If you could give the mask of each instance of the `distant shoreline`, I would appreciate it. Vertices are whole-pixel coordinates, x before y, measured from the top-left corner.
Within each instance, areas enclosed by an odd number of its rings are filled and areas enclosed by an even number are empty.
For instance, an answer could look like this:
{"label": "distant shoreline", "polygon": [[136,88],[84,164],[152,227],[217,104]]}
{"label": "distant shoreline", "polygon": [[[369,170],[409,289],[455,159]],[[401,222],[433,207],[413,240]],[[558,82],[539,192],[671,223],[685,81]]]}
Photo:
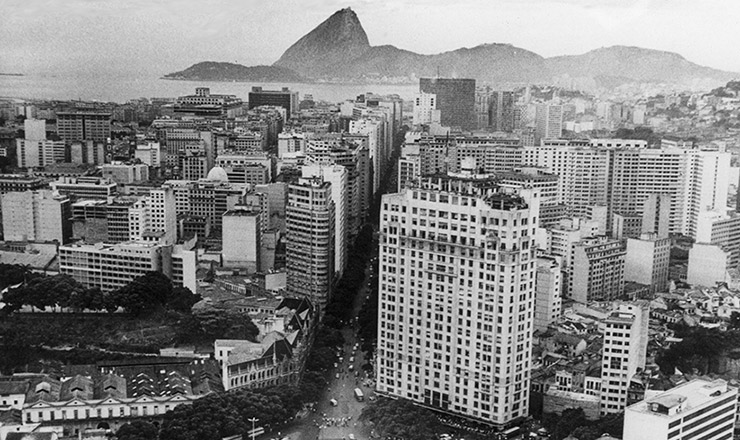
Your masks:
{"label": "distant shoreline", "polygon": [[24,74],[18,73],[4,73],[0,72],[0,76],[25,76]]}
{"label": "distant shoreline", "polygon": [[413,86],[418,85],[418,81],[398,82],[383,82],[379,80],[374,81],[370,80],[366,81],[338,81],[316,80],[311,80],[305,79],[299,82],[291,81],[281,81],[261,79],[230,80],[226,79],[200,79],[162,76],[158,78],[163,80],[178,81],[203,82],[245,83],[283,83],[302,84],[325,85],[352,86],[374,85],[389,86]]}

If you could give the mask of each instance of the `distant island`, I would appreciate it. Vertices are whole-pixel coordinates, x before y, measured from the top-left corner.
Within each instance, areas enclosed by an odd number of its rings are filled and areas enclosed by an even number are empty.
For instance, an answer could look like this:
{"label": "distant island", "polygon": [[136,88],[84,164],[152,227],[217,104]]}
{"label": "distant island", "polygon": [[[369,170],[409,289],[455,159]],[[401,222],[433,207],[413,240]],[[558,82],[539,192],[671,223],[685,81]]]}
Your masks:
{"label": "distant island", "polygon": [[208,61],[195,64],[182,71],[171,73],[161,77],[164,79],[174,80],[207,81],[248,82],[281,82],[304,83],[309,81],[304,77],[292,70],[287,68],[275,66],[255,66],[249,67],[233,63]]}
{"label": "distant island", "polygon": [[24,74],[18,73],[4,73],[0,72],[0,76],[25,76]]}

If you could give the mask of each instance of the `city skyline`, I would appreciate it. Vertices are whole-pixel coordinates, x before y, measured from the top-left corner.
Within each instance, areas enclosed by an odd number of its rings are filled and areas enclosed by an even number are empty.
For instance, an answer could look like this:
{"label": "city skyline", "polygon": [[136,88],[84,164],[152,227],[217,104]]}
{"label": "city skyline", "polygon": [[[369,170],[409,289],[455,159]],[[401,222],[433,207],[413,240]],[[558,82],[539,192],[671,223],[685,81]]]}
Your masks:
{"label": "city skyline", "polygon": [[740,60],[731,59],[732,42],[740,40],[740,31],[732,21],[740,10],[740,5],[721,0],[707,2],[638,0],[597,2],[593,0],[528,0],[523,2],[466,0],[454,5],[434,0],[403,0],[376,2],[365,0],[312,0],[308,3],[282,0],[254,7],[221,0],[145,2],[131,1],[120,4],[108,1],[77,0],[61,3],[40,0],[24,1],[10,0],[5,3],[7,12],[0,21],[0,73],[99,74],[117,76],[153,74],[162,75],[205,60],[234,62],[245,65],[272,64],[292,44],[338,9],[350,7],[358,14],[372,46],[388,44],[423,54],[432,54],[489,43],[511,44],[546,57],[582,54],[600,47],[623,45],[675,52],[695,63],[719,69],[740,72]]}

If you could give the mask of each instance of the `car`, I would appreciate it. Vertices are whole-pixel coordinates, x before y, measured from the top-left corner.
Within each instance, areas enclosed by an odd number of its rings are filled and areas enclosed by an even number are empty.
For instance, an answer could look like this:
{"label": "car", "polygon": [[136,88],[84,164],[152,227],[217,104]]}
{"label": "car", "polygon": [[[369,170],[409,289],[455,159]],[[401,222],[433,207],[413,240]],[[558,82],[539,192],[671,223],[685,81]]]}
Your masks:
{"label": "car", "polygon": [[349,358],[349,362],[351,363],[354,362],[354,356],[353,356]]}
{"label": "car", "polygon": [[336,373],[335,376],[336,379],[339,379],[340,376],[339,373]]}
{"label": "car", "polygon": [[335,369],[336,368],[338,367],[338,363],[335,362],[333,365]]}
{"label": "car", "polygon": [[348,438],[350,439],[348,440],[355,440],[355,438],[354,434],[352,434],[350,433]]}

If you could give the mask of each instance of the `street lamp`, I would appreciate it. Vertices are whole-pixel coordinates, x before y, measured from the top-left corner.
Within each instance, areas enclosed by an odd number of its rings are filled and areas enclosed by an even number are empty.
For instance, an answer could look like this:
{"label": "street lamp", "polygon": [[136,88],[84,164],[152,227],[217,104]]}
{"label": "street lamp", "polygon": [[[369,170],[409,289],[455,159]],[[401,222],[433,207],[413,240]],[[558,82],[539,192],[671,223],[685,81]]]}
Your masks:
{"label": "street lamp", "polygon": [[252,425],[252,432],[251,434],[252,440],[255,440],[256,433],[255,428],[255,424],[259,419],[255,417],[253,417],[249,419],[246,420],[251,421]]}

